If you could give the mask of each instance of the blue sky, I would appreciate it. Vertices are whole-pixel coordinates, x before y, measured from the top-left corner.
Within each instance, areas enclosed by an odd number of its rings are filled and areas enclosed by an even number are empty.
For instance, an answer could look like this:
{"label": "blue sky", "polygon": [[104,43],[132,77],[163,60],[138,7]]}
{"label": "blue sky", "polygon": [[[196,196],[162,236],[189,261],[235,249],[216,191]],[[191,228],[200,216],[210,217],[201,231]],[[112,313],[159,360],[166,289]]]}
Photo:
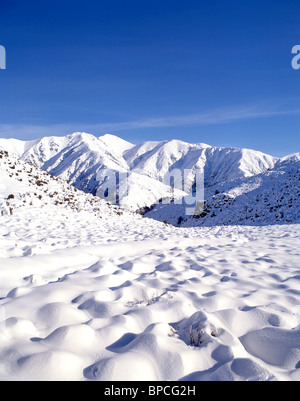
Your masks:
{"label": "blue sky", "polygon": [[49,135],[64,135],[77,131],[89,132],[98,136],[109,132],[135,143],[150,140],[180,139],[190,142],[203,142],[216,146],[248,147],[279,156],[300,151],[300,70],[292,70],[292,46],[300,45],[300,0],[182,0],[88,0],[82,1],[0,0],[0,45],[5,46],[7,54],[7,70],[0,70],[0,137],[13,137],[21,139],[31,139]]}

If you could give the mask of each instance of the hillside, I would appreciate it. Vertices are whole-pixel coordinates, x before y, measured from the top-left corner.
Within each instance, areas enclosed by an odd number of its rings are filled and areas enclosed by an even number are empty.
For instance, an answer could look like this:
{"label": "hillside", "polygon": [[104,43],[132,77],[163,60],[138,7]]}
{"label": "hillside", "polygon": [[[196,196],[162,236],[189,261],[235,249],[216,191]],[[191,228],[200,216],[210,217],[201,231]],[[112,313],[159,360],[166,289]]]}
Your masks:
{"label": "hillside", "polygon": [[179,225],[183,227],[196,226],[231,225],[243,224],[244,225],[256,225],[283,224],[300,222],[300,154],[296,154],[277,161],[273,169],[251,177],[242,178],[238,178],[229,182],[223,182],[206,189],[205,194],[205,203],[204,208],[201,214],[193,217],[186,216],[185,211],[185,205],[158,205],[146,216],[162,221],[167,221],[172,224]]}
{"label": "hillside", "polygon": [[0,149],[0,174],[1,178],[0,193],[0,215],[12,215],[16,209],[24,209],[24,214],[26,209],[30,208],[59,207],[67,208],[73,211],[88,211],[96,214],[100,216],[104,213],[109,215],[119,213],[121,209],[111,205],[107,205],[105,201],[91,195],[78,190],[68,183],[60,178],[52,176],[48,173],[19,160],[8,152]]}

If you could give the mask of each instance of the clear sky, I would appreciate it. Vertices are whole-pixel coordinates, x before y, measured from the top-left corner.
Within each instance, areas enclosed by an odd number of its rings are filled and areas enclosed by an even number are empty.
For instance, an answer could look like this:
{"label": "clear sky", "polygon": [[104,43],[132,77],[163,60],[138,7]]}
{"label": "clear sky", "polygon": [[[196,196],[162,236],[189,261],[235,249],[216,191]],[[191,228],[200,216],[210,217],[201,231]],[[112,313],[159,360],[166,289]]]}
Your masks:
{"label": "clear sky", "polygon": [[5,46],[7,57],[7,70],[0,70],[0,137],[14,137],[20,139],[30,139],[51,135],[66,135],[75,131],[89,132],[97,136],[110,132],[134,143],[150,140],[180,139],[190,142],[203,142],[216,146],[248,147],[278,156],[300,151],[300,71],[292,68],[292,47],[300,44],[300,0],[87,0],[83,1],[55,0],[0,0],[0,45]]}

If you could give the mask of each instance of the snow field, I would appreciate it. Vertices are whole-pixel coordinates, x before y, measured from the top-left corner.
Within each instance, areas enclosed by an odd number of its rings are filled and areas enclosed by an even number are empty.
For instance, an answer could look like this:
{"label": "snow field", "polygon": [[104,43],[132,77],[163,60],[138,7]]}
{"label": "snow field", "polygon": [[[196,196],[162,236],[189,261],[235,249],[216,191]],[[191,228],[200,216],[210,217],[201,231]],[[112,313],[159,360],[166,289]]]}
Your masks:
{"label": "snow field", "polygon": [[[263,380],[299,380],[300,355],[299,264],[299,225],[264,227],[246,227],[187,229],[175,229],[150,220],[122,215],[99,220],[91,212],[70,213],[58,207],[46,226],[42,209],[27,210],[27,215],[20,209],[12,216],[2,216],[1,233],[0,247],[4,254],[0,260],[0,380],[7,380]],[[12,230],[18,223],[24,231]],[[41,232],[36,232],[39,223]]]}

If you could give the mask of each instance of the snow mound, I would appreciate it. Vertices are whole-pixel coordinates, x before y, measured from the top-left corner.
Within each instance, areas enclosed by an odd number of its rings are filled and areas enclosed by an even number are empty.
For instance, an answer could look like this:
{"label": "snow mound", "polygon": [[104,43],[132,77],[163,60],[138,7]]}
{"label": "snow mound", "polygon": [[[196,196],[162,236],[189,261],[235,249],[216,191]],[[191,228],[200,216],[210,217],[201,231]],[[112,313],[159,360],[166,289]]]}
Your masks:
{"label": "snow mound", "polygon": [[[7,256],[0,260],[0,380],[148,381],[215,380],[238,381],[299,380],[300,345],[299,340],[300,317],[299,302],[299,250],[300,226],[251,227],[186,229],[175,229],[140,217],[131,225],[132,217],[123,215],[118,222],[113,216],[99,227],[92,215],[70,212],[64,214],[57,212],[50,217],[53,224],[45,224],[44,238],[61,238],[60,242],[54,243],[50,252],[41,240],[33,239],[37,226],[46,223],[44,210],[27,210],[26,216],[20,209],[12,216],[2,216],[0,243],[2,249],[7,249]],[[42,246],[41,254],[15,256],[10,249],[15,243],[21,248],[24,241]],[[75,228],[77,245],[62,243],[64,238],[72,238]],[[89,230],[95,244],[87,246],[85,237]],[[12,233],[19,223],[23,231],[16,230],[13,238],[7,237],[5,233]],[[114,236],[116,242],[106,242]]]}

